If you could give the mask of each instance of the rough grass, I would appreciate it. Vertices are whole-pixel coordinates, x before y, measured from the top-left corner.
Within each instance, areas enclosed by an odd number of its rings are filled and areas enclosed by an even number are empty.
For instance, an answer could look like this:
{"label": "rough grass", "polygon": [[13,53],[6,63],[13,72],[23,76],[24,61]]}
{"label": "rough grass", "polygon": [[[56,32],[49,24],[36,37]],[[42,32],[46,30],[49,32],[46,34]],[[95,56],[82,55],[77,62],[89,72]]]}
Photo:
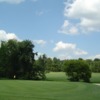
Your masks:
{"label": "rough grass", "polygon": [[32,81],[16,80],[0,80],[0,100],[99,100],[100,98],[100,86],[93,85],[93,84],[78,82],[70,82],[66,81],[66,77],[64,73],[51,73],[47,74],[47,80],[49,81]]}

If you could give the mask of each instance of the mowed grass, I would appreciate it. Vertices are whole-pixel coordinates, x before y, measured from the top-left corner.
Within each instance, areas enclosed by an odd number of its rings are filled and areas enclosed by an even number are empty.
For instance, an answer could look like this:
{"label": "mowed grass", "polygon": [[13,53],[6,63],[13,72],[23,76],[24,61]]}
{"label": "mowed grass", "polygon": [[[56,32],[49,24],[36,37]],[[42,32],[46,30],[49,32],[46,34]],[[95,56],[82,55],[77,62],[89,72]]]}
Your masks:
{"label": "mowed grass", "polygon": [[100,83],[100,73],[92,73],[92,75],[91,82],[94,83]]}
{"label": "mowed grass", "polygon": [[66,74],[63,72],[51,72],[46,74],[47,78],[46,80],[49,81],[68,81],[67,78]]}
{"label": "mowed grass", "polygon": [[70,82],[66,81],[66,75],[63,73],[51,73],[47,74],[47,81],[36,81],[20,80],[0,80],[0,100],[99,100],[100,98],[100,86],[97,86],[93,84],[86,83],[80,82]]}
{"label": "mowed grass", "polygon": [[[50,81],[60,81],[69,82],[68,78],[64,72],[49,72],[51,73],[47,73],[46,77],[47,75],[47,80]],[[91,83],[100,83],[100,73],[92,73],[92,75],[91,80],[90,78]]]}

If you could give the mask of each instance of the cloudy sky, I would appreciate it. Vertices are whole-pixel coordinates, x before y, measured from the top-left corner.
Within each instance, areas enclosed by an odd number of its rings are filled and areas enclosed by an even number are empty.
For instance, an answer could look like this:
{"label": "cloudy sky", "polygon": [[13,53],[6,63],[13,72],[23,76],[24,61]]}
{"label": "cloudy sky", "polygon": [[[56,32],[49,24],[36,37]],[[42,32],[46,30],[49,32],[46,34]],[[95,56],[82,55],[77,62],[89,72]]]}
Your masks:
{"label": "cloudy sky", "polygon": [[23,40],[28,39],[32,41],[35,45],[34,51],[38,52],[40,54],[45,54],[50,57],[57,57],[61,59],[73,59],[78,58],[80,57],[85,59],[90,58],[100,58],[100,45],[99,47],[100,39],[100,0],[0,0],[0,41],[3,40],[8,41],[6,40],[12,39]]}

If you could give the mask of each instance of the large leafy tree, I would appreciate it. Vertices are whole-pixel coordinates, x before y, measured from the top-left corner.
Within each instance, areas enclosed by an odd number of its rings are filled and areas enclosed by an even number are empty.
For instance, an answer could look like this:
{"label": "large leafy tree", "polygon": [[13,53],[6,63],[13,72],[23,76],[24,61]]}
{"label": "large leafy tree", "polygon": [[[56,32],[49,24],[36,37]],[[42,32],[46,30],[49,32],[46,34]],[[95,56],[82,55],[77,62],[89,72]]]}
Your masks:
{"label": "large leafy tree", "polygon": [[7,45],[6,47],[7,43],[3,41],[2,40],[0,47],[0,77],[5,77],[7,73],[6,74],[8,60],[7,53]]}
{"label": "large leafy tree", "polygon": [[17,74],[18,68],[18,64],[19,62],[18,61],[19,57],[18,59],[19,53],[19,45],[18,47],[19,43],[16,41],[18,40],[9,40],[6,44],[7,49],[6,50],[7,56],[6,54],[7,60],[7,66],[6,66],[7,68],[6,72],[7,70],[7,75],[9,78],[13,78],[13,76]]}
{"label": "large leafy tree", "polygon": [[31,79],[32,77],[32,73],[31,75],[32,72],[34,60],[34,57],[35,53],[33,53],[33,50],[34,46],[31,41],[27,40],[20,42],[19,45],[19,74],[18,72],[19,76],[19,77],[23,77],[23,75],[25,79]]}
{"label": "large leafy tree", "polygon": [[3,42],[1,43],[0,52],[0,74],[1,78],[2,76],[10,78],[13,78],[15,75],[15,78],[31,79],[32,79],[33,76],[32,75],[33,68],[34,58],[35,53],[33,51],[34,46],[31,41],[27,40],[26,40],[19,42],[16,40],[10,40],[7,42]]}

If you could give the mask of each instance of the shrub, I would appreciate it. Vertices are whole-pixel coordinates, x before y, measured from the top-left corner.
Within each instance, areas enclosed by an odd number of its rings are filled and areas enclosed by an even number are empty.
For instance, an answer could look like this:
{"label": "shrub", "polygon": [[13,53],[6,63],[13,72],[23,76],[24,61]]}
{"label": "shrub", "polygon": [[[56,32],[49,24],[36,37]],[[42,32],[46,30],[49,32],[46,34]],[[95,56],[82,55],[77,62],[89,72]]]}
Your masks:
{"label": "shrub", "polygon": [[83,80],[85,82],[90,82],[91,75],[91,71],[88,64],[84,61],[82,60],[70,60],[66,62],[68,63],[67,64],[65,69],[66,75],[67,75],[69,80],[72,81],[76,81]]}

